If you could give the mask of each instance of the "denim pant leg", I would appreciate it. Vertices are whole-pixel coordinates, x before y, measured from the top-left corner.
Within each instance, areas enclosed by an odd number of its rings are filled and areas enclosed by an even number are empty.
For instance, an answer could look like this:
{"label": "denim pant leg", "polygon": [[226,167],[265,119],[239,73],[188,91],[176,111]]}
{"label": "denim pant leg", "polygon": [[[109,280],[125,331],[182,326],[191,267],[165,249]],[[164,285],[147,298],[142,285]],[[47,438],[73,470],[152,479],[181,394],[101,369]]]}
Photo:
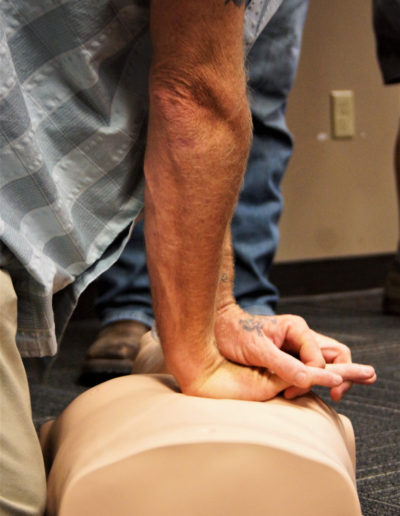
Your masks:
{"label": "denim pant leg", "polygon": [[267,278],[279,240],[279,231],[278,224],[283,205],[281,190],[281,181],[292,152],[293,142],[284,117],[287,99],[296,74],[300,51],[302,33],[308,6],[308,0],[285,0],[255,43],[248,57],[249,82],[254,130],[254,137],[243,187],[232,223],[232,233],[235,258],[235,296],[239,304],[251,313],[268,315],[274,312],[278,298],[278,291]]}
{"label": "denim pant leg", "polygon": [[99,293],[95,305],[96,311],[101,321],[102,326],[121,320],[134,320],[139,321],[151,327],[154,320],[149,280],[146,261],[143,220],[135,225],[131,236],[123,252],[117,262],[98,279],[97,283]]}

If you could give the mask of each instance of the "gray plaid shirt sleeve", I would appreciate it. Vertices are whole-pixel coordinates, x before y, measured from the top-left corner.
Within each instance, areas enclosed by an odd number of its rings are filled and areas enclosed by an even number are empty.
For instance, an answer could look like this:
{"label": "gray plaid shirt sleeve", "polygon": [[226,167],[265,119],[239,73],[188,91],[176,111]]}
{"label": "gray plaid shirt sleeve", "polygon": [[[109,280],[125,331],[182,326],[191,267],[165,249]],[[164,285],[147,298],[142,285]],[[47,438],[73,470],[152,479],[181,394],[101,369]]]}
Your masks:
{"label": "gray plaid shirt sleeve", "polygon": [[[18,298],[18,344],[23,355],[41,356],[56,353],[58,340],[82,290],[118,258],[131,227],[143,204],[143,165],[148,105],[147,80],[151,54],[148,30],[149,6],[146,0],[45,0],[3,0],[0,4],[0,266],[10,272]],[[280,2],[273,0],[251,0],[246,7],[244,45],[248,49]]]}

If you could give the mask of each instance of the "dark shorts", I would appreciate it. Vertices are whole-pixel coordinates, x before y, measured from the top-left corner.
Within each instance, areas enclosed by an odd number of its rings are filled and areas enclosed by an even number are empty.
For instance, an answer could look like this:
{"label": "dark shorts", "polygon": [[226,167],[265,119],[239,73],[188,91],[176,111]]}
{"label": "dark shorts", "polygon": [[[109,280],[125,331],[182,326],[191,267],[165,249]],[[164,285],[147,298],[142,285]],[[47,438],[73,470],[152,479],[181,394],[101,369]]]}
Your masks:
{"label": "dark shorts", "polygon": [[400,0],[373,0],[373,21],[376,41],[377,55],[383,79],[385,84],[392,84],[400,82]]}

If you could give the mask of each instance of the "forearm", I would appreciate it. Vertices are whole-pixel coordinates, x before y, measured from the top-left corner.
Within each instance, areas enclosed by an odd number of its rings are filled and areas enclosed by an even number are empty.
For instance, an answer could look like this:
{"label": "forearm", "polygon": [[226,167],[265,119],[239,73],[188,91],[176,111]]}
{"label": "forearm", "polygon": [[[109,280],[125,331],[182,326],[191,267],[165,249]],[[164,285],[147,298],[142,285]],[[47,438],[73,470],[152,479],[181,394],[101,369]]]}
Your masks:
{"label": "forearm", "polygon": [[[229,223],[245,164],[245,154],[228,162],[224,151],[228,135],[210,151],[193,153],[188,149],[178,149],[179,143],[166,141],[161,130],[152,131],[152,127],[162,128],[162,122],[157,114],[152,118],[149,130],[149,143],[146,160],[146,240],[149,272],[151,280],[153,301],[159,333],[168,364],[173,371],[175,363],[179,367],[189,367],[189,363],[196,362],[201,368],[208,358],[202,354],[207,350],[205,344],[213,335],[216,293],[220,275],[224,229]],[[173,157],[162,156],[162,148],[172,148]]]}
{"label": "forearm", "polygon": [[[231,217],[246,164],[250,138],[250,118],[247,104],[241,50],[241,40],[231,42],[235,49],[226,49],[227,56],[212,56],[217,62],[195,62],[200,57],[191,53],[184,67],[177,61],[156,58],[151,71],[149,128],[145,164],[146,183],[145,206],[145,226],[149,273],[151,281],[153,301],[158,329],[168,366],[182,385],[197,374],[197,369],[203,369],[214,363],[216,349],[212,347],[217,288],[219,282],[224,234]],[[235,33],[240,32],[241,20],[237,19]]]}

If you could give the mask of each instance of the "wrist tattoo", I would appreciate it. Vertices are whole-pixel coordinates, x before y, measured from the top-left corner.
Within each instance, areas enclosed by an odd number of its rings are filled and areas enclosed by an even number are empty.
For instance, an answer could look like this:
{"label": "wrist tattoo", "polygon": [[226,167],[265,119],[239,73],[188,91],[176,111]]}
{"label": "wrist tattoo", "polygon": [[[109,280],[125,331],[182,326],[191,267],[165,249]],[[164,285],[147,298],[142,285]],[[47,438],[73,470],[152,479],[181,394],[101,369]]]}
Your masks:
{"label": "wrist tattoo", "polygon": [[228,282],[228,278],[227,274],[223,273],[221,276],[221,282],[226,283]]}
{"label": "wrist tattoo", "polygon": [[239,322],[244,330],[251,332],[256,331],[256,332],[258,336],[262,336],[263,335],[263,331],[262,331],[264,326],[263,322],[257,320],[252,318],[248,319],[240,319]]}
{"label": "wrist tattoo", "polygon": [[225,0],[225,5],[226,5],[231,2],[233,2],[237,7],[241,7],[244,3],[244,0]]}

